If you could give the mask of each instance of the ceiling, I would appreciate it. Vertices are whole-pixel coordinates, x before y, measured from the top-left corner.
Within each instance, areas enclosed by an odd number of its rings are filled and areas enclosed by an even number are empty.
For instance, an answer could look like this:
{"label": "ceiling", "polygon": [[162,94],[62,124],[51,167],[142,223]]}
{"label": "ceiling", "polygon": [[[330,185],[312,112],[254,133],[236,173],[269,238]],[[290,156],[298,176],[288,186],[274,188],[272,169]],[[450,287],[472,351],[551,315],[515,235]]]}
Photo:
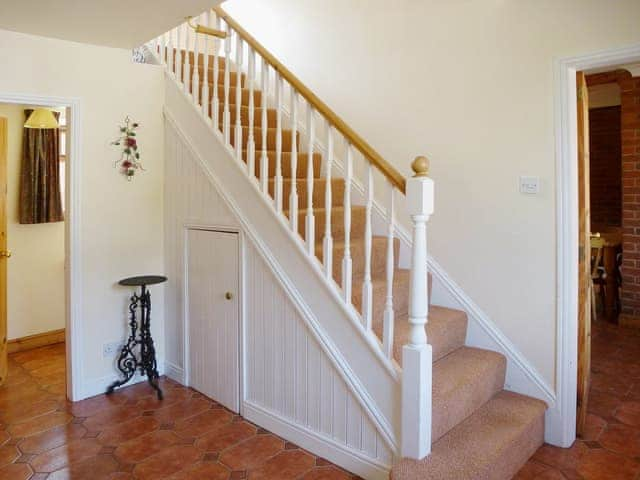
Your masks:
{"label": "ceiling", "polygon": [[133,48],[140,45],[179,24],[186,16],[198,14],[213,6],[222,2],[222,0],[54,0],[0,0],[0,28],[13,31],[85,43],[122,48]]}

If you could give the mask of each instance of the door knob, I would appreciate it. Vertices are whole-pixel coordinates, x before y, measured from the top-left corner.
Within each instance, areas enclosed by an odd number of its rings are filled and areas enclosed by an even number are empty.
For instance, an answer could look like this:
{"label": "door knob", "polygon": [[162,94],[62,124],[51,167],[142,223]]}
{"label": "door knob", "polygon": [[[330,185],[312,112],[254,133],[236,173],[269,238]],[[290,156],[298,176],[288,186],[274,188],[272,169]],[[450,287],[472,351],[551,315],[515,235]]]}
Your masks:
{"label": "door knob", "polygon": [[233,294],[231,292],[227,292],[225,293],[225,297],[227,300],[231,300],[233,298]]}
{"label": "door knob", "polygon": [[10,250],[3,250],[5,251],[0,251],[0,257],[9,258],[11,257],[12,253]]}

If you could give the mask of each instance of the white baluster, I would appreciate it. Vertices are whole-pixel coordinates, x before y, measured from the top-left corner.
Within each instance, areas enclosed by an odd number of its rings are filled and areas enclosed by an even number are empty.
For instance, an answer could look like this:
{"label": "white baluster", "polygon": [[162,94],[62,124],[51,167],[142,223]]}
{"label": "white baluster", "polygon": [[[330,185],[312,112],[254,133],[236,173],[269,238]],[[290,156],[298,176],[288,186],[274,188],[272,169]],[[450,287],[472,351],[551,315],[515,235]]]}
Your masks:
{"label": "white baluster", "polygon": [[276,101],[277,113],[276,136],[276,159],[275,182],[275,199],[276,209],[278,213],[282,212],[282,197],[283,193],[281,161],[282,153],[282,105],[283,101],[282,96],[283,84],[283,80],[279,73],[276,70]]}
{"label": "white baluster", "polygon": [[[325,269],[325,273],[328,279],[332,279],[333,253],[333,242],[331,230],[332,193],[332,172],[334,143],[333,128],[327,121],[327,153],[325,203],[325,229],[323,241],[323,257]],[[313,164],[313,157],[307,160]]]}
{"label": "white baluster", "polygon": [[394,331],[393,289],[394,273],[395,269],[394,250],[394,224],[395,220],[394,211],[394,186],[389,182],[389,206],[387,211],[388,223],[386,270],[386,297],[383,321],[383,349],[387,357],[391,359],[393,355]]}
{"label": "white baluster", "polygon": [[[193,65],[192,70],[191,89],[191,93],[193,98],[194,104],[199,105],[200,88],[199,79],[199,40],[198,35],[194,30],[193,34],[194,40]],[[196,18],[196,23],[198,23],[199,18],[200,17]]]}
{"label": "white baluster", "polygon": [[226,30],[227,36],[224,41],[225,60],[224,81],[224,97],[223,128],[225,145],[230,143],[230,126],[231,128],[229,99],[230,89],[230,75],[231,53],[231,29],[228,23],[226,26]]}
{"label": "white baluster", "polygon": [[[314,255],[315,243],[315,219],[313,211],[313,200],[314,178],[313,162],[309,161],[307,164],[307,210],[305,220],[305,235],[308,255]],[[307,107],[307,124],[308,146],[308,158],[312,160],[313,156],[315,139],[315,120],[313,107],[308,102]]]}
{"label": "white baluster", "polygon": [[[208,110],[210,106],[209,97],[209,41],[209,35],[203,35],[203,64],[202,87],[201,101],[202,113],[206,121],[209,122],[209,114]],[[204,15],[205,26],[210,27],[210,11],[207,11]]]}
{"label": "white baluster", "polygon": [[191,52],[190,47],[191,28],[186,24],[183,25],[185,32],[185,50],[184,57],[183,78],[183,82],[184,92],[189,95],[190,95],[189,87],[190,88],[191,73],[190,52]]}
{"label": "white baluster", "polygon": [[371,330],[372,324],[372,292],[371,269],[372,233],[371,221],[373,198],[373,167],[371,163],[367,161],[366,201],[365,216],[365,233],[364,244],[365,250],[364,254],[365,258],[364,271],[364,276],[362,288],[362,310],[364,325],[367,331]]}
{"label": "white baluster", "polygon": [[243,50],[243,41],[238,32],[236,32],[236,111],[235,134],[235,146],[236,156],[239,161],[242,161],[243,134],[241,118],[242,106],[242,72]]}
{"label": "white baluster", "polygon": [[[212,98],[211,103],[212,123],[216,129],[220,130],[220,115],[219,88],[218,90],[219,82],[219,57],[220,41],[214,38],[212,42],[213,44],[213,63]],[[220,20],[216,15],[215,24],[215,28],[220,31]]]}
{"label": "white baluster", "polygon": [[168,32],[167,51],[167,63],[169,72],[175,77],[176,76],[175,71],[175,55],[177,55],[174,49],[173,42],[173,30]]}
{"label": "white baluster", "polygon": [[248,117],[248,131],[247,154],[247,166],[250,179],[255,179],[255,150],[254,127],[254,111],[255,107],[254,102],[255,63],[255,53],[252,47],[248,45],[248,72],[249,94]]}
{"label": "white baluster", "polygon": [[175,29],[176,33],[176,38],[175,69],[175,75],[178,82],[181,85],[183,81],[183,57],[181,41],[181,35],[182,25],[180,25]]}
{"label": "white baluster", "polygon": [[293,86],[290,87],[291,99],[291,125],[293,142],[292,144],[290,161],[291,167],[291,189],[289,199],[290,222],[293,233],[298,233],[298,204],[297,181],[297,168],[298,152],[297,143],[295,139],[297,135],[297,124],[298,120],[297,116],[298,104],[298,95]]}
{"label": "white baluster", "polygon": [[166,33],[158,37],[158,57],[161,65],[166,65]]}
{"label": "white baluster", "polygon": [[261,105],[262,113],[261,123],[262,141],[262,149],[260,170],[261,170],[260,176],[261,180],[262,191],[265,196],[268,195],[269,163],[267,148],[268,118],[267,105],[267,99],[269,88],[269,83],[268,79],[269,75],[269,66],[266,59],[262,58],[262,69],[261,73],[262,89]]}
{"label": "white baluster", "polygon": [[353,162],[353,146],[348,142],[345,170],[344,210],[344,252],[342,264],[342,287],[345,300],[350,305],[352,297],[352,262],[350,248],[351,210],[351,186]]}
{"label": "white baluster", "polygon": [[427,278],[427,247],[426,224],[434,209],[434,195],[433,182],[428,176],[428,160],[424,157],[418,157],[411,166],[416,175],[407,180],[406,194],[408,206],[413,225],[413,238],[411,259],[409,303],[409,343],[403,346],[402,361],[403,368],[402,389],[401,456],[421,460],[431,452],[432,387],[432,347],[427,343],[426,326],[428,314]]}

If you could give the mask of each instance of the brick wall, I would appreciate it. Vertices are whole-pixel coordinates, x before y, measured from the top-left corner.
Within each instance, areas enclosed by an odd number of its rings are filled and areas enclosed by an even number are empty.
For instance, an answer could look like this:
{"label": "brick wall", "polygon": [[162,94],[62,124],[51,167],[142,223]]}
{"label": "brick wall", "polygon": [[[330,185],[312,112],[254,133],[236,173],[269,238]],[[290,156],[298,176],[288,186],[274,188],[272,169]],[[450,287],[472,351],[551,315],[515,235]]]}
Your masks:
{"label": "brick wall", "polygon": [[623,204],[622,222],[623,228],[623,267],[622,314],[629,317],[640,318],[640,81],[639,77],[632,78],[628,77],[620,80],[622,102],[621,117],[622,139],[622,182]]}
{"label": "brick wall", "polygon": [[589,110],[590,169],[591,221],[594,232],[600,226],[613,226],[620,227],[622,223],[622,174],[621,151],[621,107],[616,105],[611,107],[595,108]]}

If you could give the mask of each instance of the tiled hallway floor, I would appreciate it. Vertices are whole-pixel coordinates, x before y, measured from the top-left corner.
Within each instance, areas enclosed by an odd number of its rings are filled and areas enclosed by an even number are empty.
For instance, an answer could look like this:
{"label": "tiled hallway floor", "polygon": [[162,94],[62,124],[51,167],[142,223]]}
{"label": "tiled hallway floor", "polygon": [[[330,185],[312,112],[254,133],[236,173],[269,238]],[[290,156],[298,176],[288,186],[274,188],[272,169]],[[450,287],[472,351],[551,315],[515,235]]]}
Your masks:
{"label": "tiled hallway floor", "polygon": [[543,479],[592,479],[613,480],[640,479],[640,330],[621,328],[611,324],[594,323],[592,334],[592,378],[588,408],[588,427],[584,438],[577,440],[571,448],[565,449],[544,445],[538,450],[516,477],[517,480]]}
{"label": "tiled hallway floor", "polygon": [[11,355],[7,385],[0,387],[0,480],[58,480],[62,479],[89,480],[165,479],[178,480],[274,479],[335,480],[358,478],[248,422],[198,393],[166,379],[160,381],[166,398],[159,402],[146,382],[122,389],[108,397],[103,395],[75,403],[66,402],[64,391],[65,357],[63,344],[18,353]]}

